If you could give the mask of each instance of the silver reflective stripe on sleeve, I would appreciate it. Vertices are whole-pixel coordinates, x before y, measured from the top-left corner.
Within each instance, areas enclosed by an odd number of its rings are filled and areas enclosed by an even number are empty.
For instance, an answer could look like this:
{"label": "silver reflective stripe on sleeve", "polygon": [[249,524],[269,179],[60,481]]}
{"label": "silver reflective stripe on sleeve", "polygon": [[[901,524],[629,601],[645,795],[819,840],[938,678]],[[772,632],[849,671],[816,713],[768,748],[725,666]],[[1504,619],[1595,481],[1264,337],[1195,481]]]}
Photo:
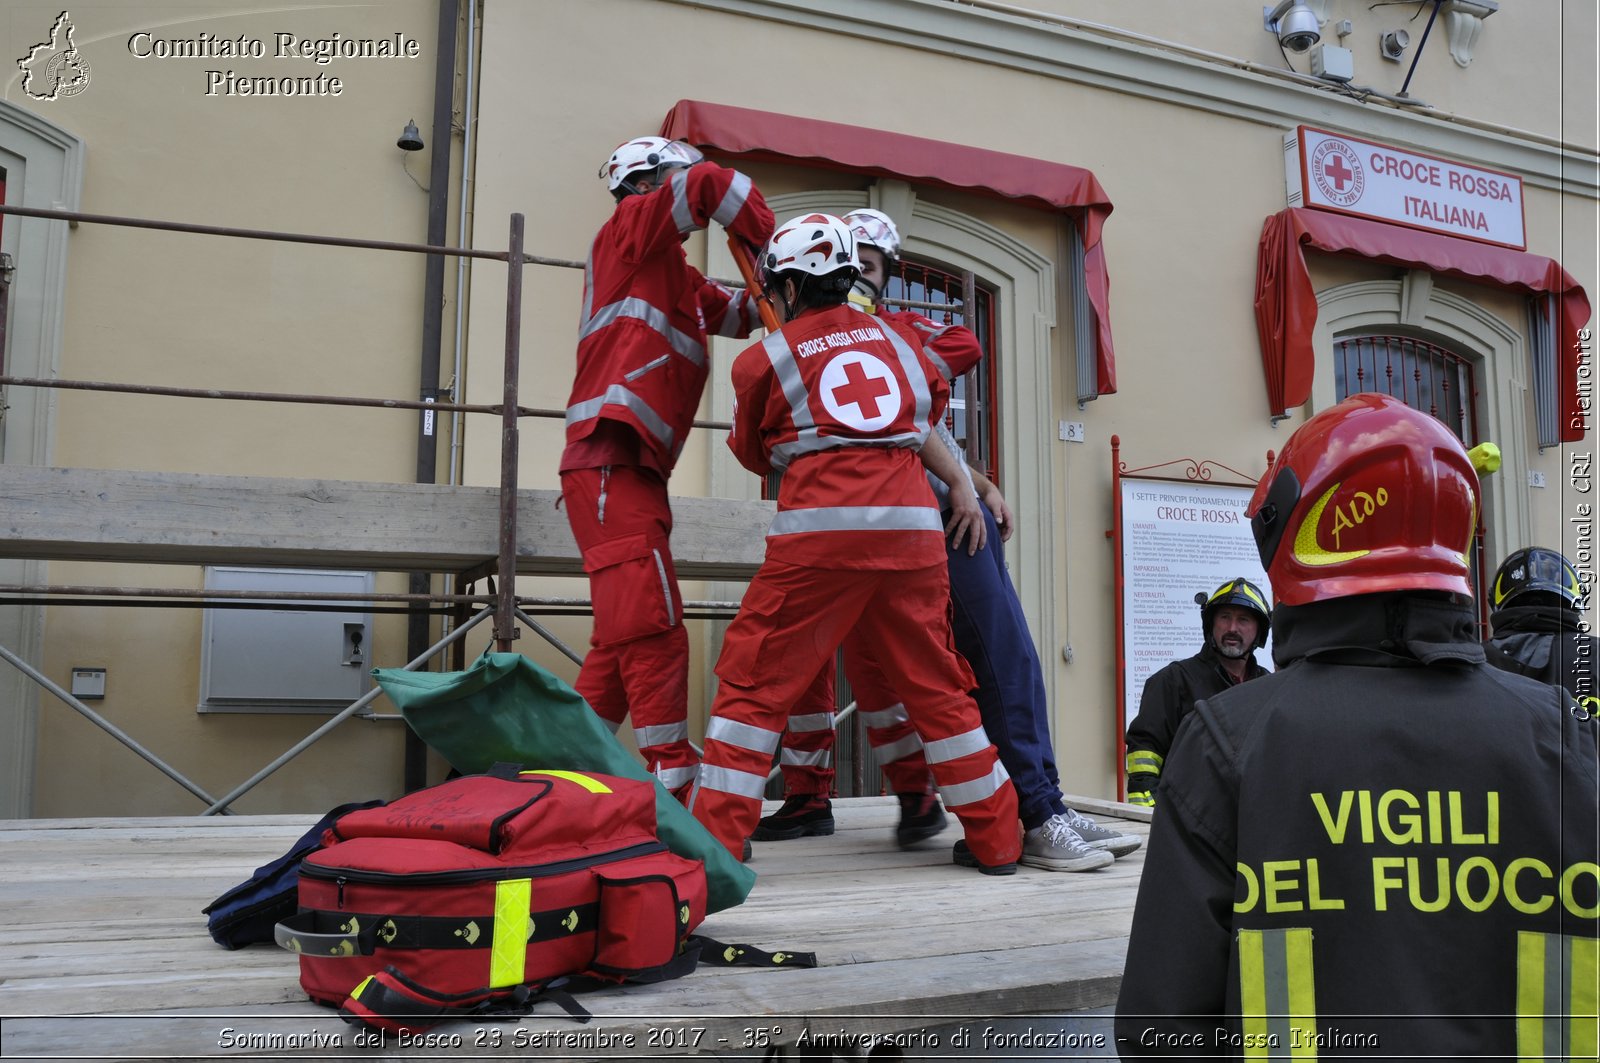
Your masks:
{"label": "silver reflective stripe on sleeve", "polygon": [[598,416],[605,405],[620,405],[633,412],[648,432],[662,445],[671,448],[674,443],[674,431],[656,413],[643,398],[619,384],[610,385],[603,395],[569,406],[565,414],[565,423],[569,426]]}
{"label": "silver reflective stripe on sleeve", "polygon": [[705,366],[706,356],[703,344],[697,339],[673,327],[666,312],[637,297],[629,297],[603,307],[586,317],[580,329],[580,341],[623,318],[638,320],[660,334],[674,351],[700,366]]}
{"label": "silver reflective stripe on sleeve", "polygon": [[952,809],[981,801],[993,795],[1005,784],[1009,781],[1009,776],[1002,765],[997,760],[988,774],[979,778],[950,786],[939,786],[939,790],[944,799],[946,806]]}
{"label": "silver reflective stripe on sleeve", "polygon": [[712,215],[712,219],[724,227],[731,225],[745,204],[752,183],[749,177],[735,170],[733,179],[727,191]]}
{"label": "silver reflective stripe on sleeve", "polygon": [[776,513],[768,532],[768,537],[821,531],[930,531],[943,533],[939,512],[928,506],[864,506],[785,510]]}
{"label": "silver reflective stripe on sleeve", "polygon": [[625,374],[624,379],[630,383],[669,362],[671,358],[671,354],[663,354],[642,366]]}
{"label": "silver reflective stripe on sleeve", "polygon": [[986,750],[990,747],[990,741],[981,726],[970,731],[947,738],[926,742],[924,746],[929,764],[943,763]]}
{"label": "silver reflective stripe on sleeve", "polygon": [[884,326],[881,330],[897,352],[903,372],[909,383],[916,402],[912,422],[925,433],[928,427],[932,401],[927,380],[916,354],[894,328]]}
{"label": "silver reflective stripe on sleeve", "polygon": [[883,709],[869,712],[865,711],[858,712],[858,716],[868,728],[884,728],[908,721],[908,717],[903,703],[896,703]]}
{"label": "silver reflective stripe on sleeve", "polygon": [[781,751],[780,760],[782,765],[794,767],[831,767],[832,761],[831,750],[801,751],[786,748]]}
{"label": "silver reflective stripe on sleeve", "polygon": [[793,715],[788,717],[787,728],[791,733],[831,731],[834,727],[834,714],[829,712]]}
{"label": "silver reflective stripe on sleeve", "polygon": [[677,169],[671,174],[669,185],[673,203],[672,210],[673,221],[680,234],[689,234],[703,227],[696,224],[692,216],[687,197],[688,169]]}
{"label": "silver reflective stripe on sleeve", "polygon": [[688,724],[685,722],[634,728],[636,743],[641,747],[659,746],[678,741],[687,741],[689,736]]}
{"label": "silver reflective stripe on sleeve", "polygon": [[769,730],[719,716],[713,716],[708,724],[705,737],[708,742],[714,740],[770,756],[778,746],[781,739],[781,732]]}
{"label": "silver reflective stripe on sleeve", "polygon": [[757,800],[761,799],[765,791],[767,781],[765,774],[756,774],[725,767],[702,763],[699,769],[697,787]]}
{"label": "silver reflective stripe on sleeve", "polygon": [[753,302],[746,291],[741,290],[732,293],[729,304],[723,315],[716,334],[725,337],[736,337],[741,330],[748,331],[750,315]]}
{"label": "silver reflective stripe on sleeve", "polygon": [[661,767],[655,772],[655,776],[662,785],[670,791],[676,790],[694,781],[696,773],[696,767],[691,765],[669,768]]}
{"label": "silver reflective stripe on sleeve", "polygon": [[882,745],[873,745],[873,751],[880,764],[888,764],[897,762],[922,751],[922,743],[918,735],[912,733],[895,741]]}
{"label": "silver reflective stripe on sleeve", "polygon": [[672,589],[661,553],[659,549],[652,549],[662,588],[669,625],[676,626],[678,622],[675,612],[672,595]]}

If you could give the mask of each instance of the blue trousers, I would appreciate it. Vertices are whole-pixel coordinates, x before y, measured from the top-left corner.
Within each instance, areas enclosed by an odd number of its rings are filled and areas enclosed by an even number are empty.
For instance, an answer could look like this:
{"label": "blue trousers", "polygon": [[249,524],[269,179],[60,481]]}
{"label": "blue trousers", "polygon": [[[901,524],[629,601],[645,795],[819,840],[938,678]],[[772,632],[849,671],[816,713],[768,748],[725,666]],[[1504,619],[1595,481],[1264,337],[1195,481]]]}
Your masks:
{"label": "blue trousers", "polygon": [[959,549],[947,547],[954,642],[979,681],[974,693],[985,729],[1016,789],[1020,819],[1027,830],[1038,826],[1053,815],[1065,812],[1048,726],[1048,708],[1041,666],[1020,601],[1006,571],[999,529],[987,507],[980,505],[989,535],[985,547],[969,557],[965,542]]}

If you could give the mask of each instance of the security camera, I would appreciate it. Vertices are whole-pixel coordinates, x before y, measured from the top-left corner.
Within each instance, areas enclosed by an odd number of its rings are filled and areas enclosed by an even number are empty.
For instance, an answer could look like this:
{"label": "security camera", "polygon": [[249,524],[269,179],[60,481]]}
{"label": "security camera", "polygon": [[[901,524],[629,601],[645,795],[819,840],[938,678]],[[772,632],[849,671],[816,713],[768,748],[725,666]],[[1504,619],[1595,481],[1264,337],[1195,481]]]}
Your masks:
{"label": "security camera", "polygon": [[1267,31],[1275,33],[1283,47],[1297,53],[1304,53],[1321,40],[1318,18],[1308,6],[1295,0],[1281,0],[1275,7],[1263,9]]}

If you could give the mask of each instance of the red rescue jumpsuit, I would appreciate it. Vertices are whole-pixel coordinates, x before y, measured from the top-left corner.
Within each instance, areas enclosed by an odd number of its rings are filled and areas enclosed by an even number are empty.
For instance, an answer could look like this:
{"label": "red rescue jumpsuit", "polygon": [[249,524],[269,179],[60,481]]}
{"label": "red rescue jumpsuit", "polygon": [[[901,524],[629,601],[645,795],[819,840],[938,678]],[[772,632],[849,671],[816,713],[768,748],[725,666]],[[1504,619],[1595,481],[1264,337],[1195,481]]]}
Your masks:
{"label": "red rescue jumpsuit", "polygon": [[693,814],[735,855],[756,826],[767,772],[790,710],[849,634],[874,655],[905,705],[947,805],[962,820],[973,855],[984,864],[1014,863],[1020,852],[1015,793],[967,691],[975,684],[970,670],[953,649],[948,614],[948,585],[942,523],[916,452],[948,399],[948,389],[934,369],[902,335],[845,306],[806,312],[740,355],[732,369],[736,400],[730,447],[743,466],[759,474],[785,468],[764,562],[746,593],[715,670],[720,682],[707,731],[704,756],[690,804]]}
{"label": "red rescue jumpsuit", "polygon": [[[853,638],[843,644],[845,671],[870,743],[891,792],[898,794],[920,794],[928,789],[928,769],[920,741],[893,686],[869,651]],[[830,666],[827,685],[813,685],[791,711],[779,754],[786,796],[808,794],[829,797],[835,789],[834,752],[836,742],[833,721],[834,693]],[[915,341],[947,382],[967,371],[983,357],[983,349],[975,333],[962,325],[941,325],[912,310],[890,310],[879,305],[874,316],[898,329],[902,336]]]}
{"label": "red rescue jumpsuit", "polygon": [[754,300],[707,279],[684,258],[682,239],[714,221],[759,247],[773,231],[774,217],[746,175],[704,161],[691,168],[676,170],[656,190],[622,199],[595,238],[586,267],[576,377],[566,411],[566,446],[559,466],[566,512],[590,579],[595,621],[590,646],[575,688],[614,730],[632,712],[636,740],[648,767],[668,789],[685,796],[697,763],[686,727],[688,646],[669,541],[673,521],[665,485],[690,429],[707,375],[707,334],[743,337],[760,324]]}

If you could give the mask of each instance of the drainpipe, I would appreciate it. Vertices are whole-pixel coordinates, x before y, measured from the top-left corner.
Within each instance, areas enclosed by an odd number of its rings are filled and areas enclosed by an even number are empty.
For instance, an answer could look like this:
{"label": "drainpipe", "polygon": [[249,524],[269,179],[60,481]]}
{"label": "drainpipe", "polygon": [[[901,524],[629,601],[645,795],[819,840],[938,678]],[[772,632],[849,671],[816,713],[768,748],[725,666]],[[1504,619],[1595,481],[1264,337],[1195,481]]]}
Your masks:
{"label": "drainpipe", "polygon": [[[445,247],[451,154],[453,142],[452,118],[459,0],[440,0],[439,5],[429,195],[426,243]],[[438,400],[442,345],[445,257],[437,255],[427,255],[422,320],[419,397],[423,401]],[[429,410],[421,414],[418,425],[416,483],[437,483],[438,415]],[[410,792],[426,786],[426,745],[408,728],[405,739],[404,790]],[[429,613],[419,609],[409,615],[406,657],[414,660],[430,646]],[[429,573],[411,573],[409,591],[415,594],[428,594],[431,580]]]}

